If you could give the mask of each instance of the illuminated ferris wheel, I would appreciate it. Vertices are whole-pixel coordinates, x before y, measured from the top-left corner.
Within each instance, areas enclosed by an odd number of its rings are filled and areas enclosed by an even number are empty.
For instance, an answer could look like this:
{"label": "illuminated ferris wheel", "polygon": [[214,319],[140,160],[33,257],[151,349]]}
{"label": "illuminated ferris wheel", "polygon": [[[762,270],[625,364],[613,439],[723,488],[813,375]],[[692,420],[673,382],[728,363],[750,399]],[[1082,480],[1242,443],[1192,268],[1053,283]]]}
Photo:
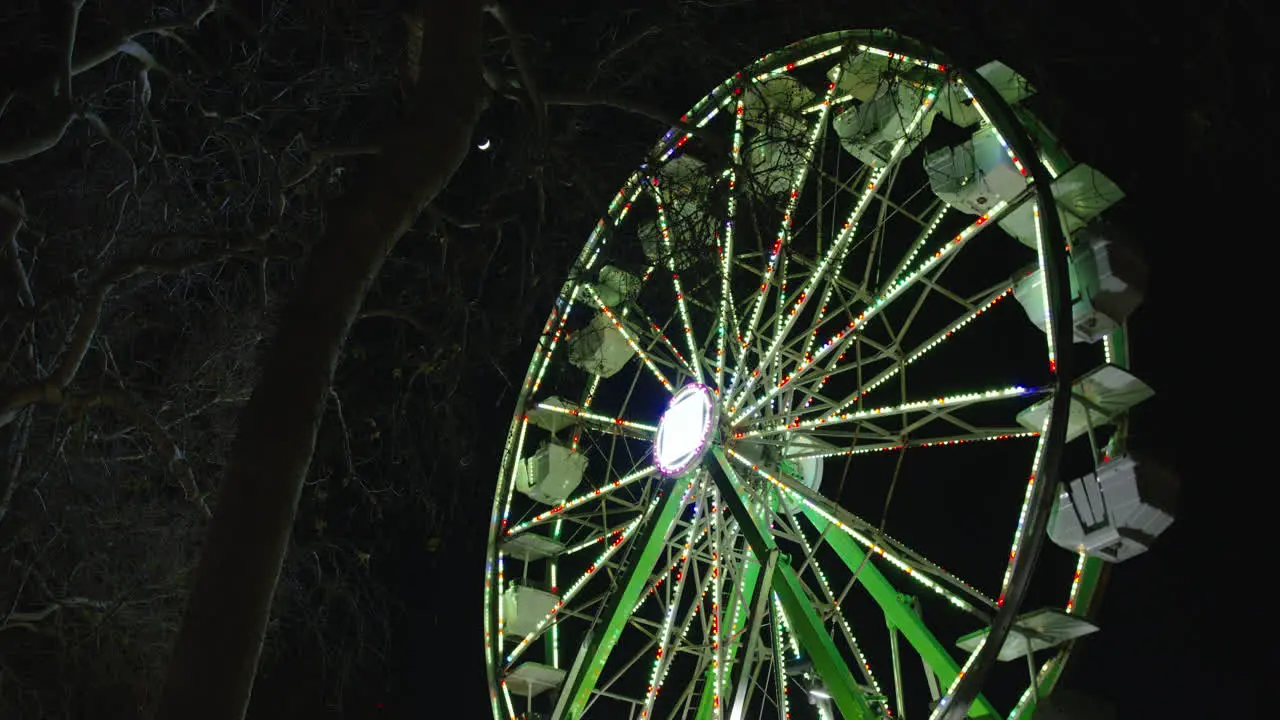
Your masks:
{"label": "illuminated ferris wheel", "polygon": [[[1069,157],[1031,112],[1034,88],[999,61],[971,71],[893,33],[852,31],[814,37],[757,60],[701,98],[626,182],[591,233],[547,319],[521,391],[498,478],[485,568],[485,652],[494,718],[1026,717],[1051,694],[1076,639],[1098,630],[1089,615],[1103,568],[1144,550],[1171,521],[1172,479],[1126,449],[1127,411],[1152,391],[1128,371],[1125,320],[1141,300],[1145,267],[1103,216],[1124,194],[1100,172]],[[1060,547],[1038,553],[1046,535]]]}

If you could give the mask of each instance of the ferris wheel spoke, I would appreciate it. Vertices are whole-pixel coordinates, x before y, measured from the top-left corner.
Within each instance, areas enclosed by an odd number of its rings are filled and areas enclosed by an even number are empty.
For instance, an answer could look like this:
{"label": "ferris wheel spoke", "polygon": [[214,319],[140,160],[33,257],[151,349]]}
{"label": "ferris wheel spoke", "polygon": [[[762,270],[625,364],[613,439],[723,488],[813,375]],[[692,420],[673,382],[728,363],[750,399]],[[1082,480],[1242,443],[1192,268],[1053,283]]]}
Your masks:
{"label": "ferris wheel spoke", "polygon": [[896,441],[881,443],[858,444],[847,448],[824,452],[796,453],[788,455],[790,460],[811,459],[820,459],[895,451],[905,448],[918,448],[949,447],[972,443],[1038,437],[1040,433],[1017,427],[982,429],[978,432],[951,435],[912,440],[906,442]]}
{"label": "ferris wheel spoke", "polygon": [[643,658],[651,653],[658,642],[657,638],[650,636],[641,648],[630,657],[615,673],[592,690],[592,696],[584,708],[584,714],[589,711],[596,701],[602,697],[613,697],[632,703],[633,709],[641,703],[623,695],[610,692],[613,687],[618,684],[625,674]]}
{"label": "ferris wheel spoke", "polygon": [[626,328],[619,318],[600,297],[598,293],[589,285],[584,285],[585,289],[601,311],[613,322],[615,328],[622,336],[635,353],[654,376],[668,391],[674,392],[675,388],[650,357],[639,345],[634,334]]}
{"label": "ferris wheel spoke", "polygon": [[533,405],[534,410],[577,418],[579,425],[593,431],[635,439],[651,441],[658,428],[654,425],[589,411],[590,404],[575,405],[554,399],[549,399]]}
{"label": "ferris wheel spoke", "polygon": [[1020,386],[986,390],[910,402],[851,412],[833,413],[813,419],[802,419],[798,416],[778,422],[750,427],[741,433],[741,437],[750,438],[822,427],[826,428],[848,423],[856,423],[864,419],[889,417],[929,411],[939,408],[956,408],[1020,397],[1037,396],[1046,393],[1048,389],[1031,389]]}
{"label": "ferris wheel spoke", "polygon": [[[971,303],[976,308],[964,313],[954,320],[944,325],[943,328],[901,355],[901,359],[863,383],[855,390],[834,404],[827,414],[838,414],[853,406],[861,398],[900,373],[907,367],[935,349],[962,329],[974,322],[996,305],[1012,295],[1013,288],[1002,283],[982,297]],[[826,375],[814,385],[815,392],[824,386],[828,378],[841,372],[858,368],[857,364],[850,363],[844,364],[835,361],[827,368]]]}
{"label": "ferris wheel spoke", "polygon": [[[736,606],[750,608],[741,626],[744,633],[733,646],[734,652],[745,644],[745,651],[734,692],[731,709],[731,718],[738,720],[744,717],[757,681],[759,671],[764,662],[764,658],[756,659],[760,652],[765,618],[769,613],[769,600],[772,593],[772,583],[780,555],[779,551],[775,546],[762,566],[750,562],[749,571],[739,585],[743,595]],[[738,634],[738,614],[735,609],[734,634]],[[730,664],[734,663],[731,655]]]}
{"label": "ferris wheel spoke", "polygon": [[[837,272],[832,273],[830,280],[826,283],[811,325],[803,334],[804,343],[799,355],[802,359],[808,357],[818,337],[820,328],[824,326],[827,318],[827,313],[833,294],[841,290],[847,290],[853,293],[854,297],[869,302],[871,298],[865,280],[859,285],[846,278],[837,270],[843,267],[844,260],[853,244],[848,242],[836,261]],[[874,173],[875,169],[867,167],[859,176],[859,183],[874,186],[874,180],[868,180],[864,178]],[[869,258],[874,257],[874,253],[869,253]]]}
{"label": "ferris wheel spoke", "polygon": [[976,434],[980,432],[979,427],[956,416],[955,411],[959,408],[944,407],[929,409],[924,416],[912,422],[905,424],[899,431],[903,439],[912,436],[920,429],[937,421],[942,421],[971,434]]}
{"label": "ferris wheel spoke", "polygon": [[930,273],[922,275],[917,280],[922,287],[922,291],[918,294],[906,316],[896,328],[889,322],[888,317],[884,312],[879,315],[891,337],[891,345],[897,347],[901,345],[901,340],[906,334],[918,316],[919,312],[933,292],[937,292],[942,295],[956,301],[963,306],[966,311],[972,311],[974,308],[957,295],[946,289],[939,281],[942,275],[958,255],[953,253],[939,263],[937,267]]}
{"label": "ferris wheel spoke", "polygon": [[[704,687],[711,690],[702,692],[695,718],[702,719],[720,717],[728,704],[725,699],[725,689],[730,680],[737,655],[742,645],[743,635],[741,631],[745,619],[744,608],[751,604],[759,585],[761,567],[749,550],[737,563],[720,563],[719,568],[733,571],[737,576],[736,581],[729,584],[731,589],[727,603],[720,601],[723,596],[723,583],[721,583],[720,596],[712,598],[712,618],[717,610],[722,611],[721,621],[725,617],[729,617],[729,627],[727,633],[714,621],[709,629],[713,652],[705,672]],[[731,608],[728,613],[722,612],[725,607]]]}
{"label": "ferris wheel spoke", "polygon": [[565,513],[594,501],[602,501],[608,496],[622,488],[644,479],[652,477],[658,472],[656,467],[649,466],[616,479],[602,486],[581,494],[534,516],[530,519],[514,525],[506,530],[505,535],[508,539],[539,525],[567,517]]}
{"label": "ferris wheel spoke", "polygon": [[566,680],[557,703],[556,716],[580,716],[591,696],[591,692],[626,622],[631,616],[630,612],[652,573],[678,516],[694,488],[694,483],[690,482],[682,486],[673,485],[654,497],[649,515],[651,519],[638,535],[636,545],[630,554],[634,558],[624,570],[607,608],[590,634],[590,640],[581,647],[579,656]]}
{"label": "ferris wheel spoke", "polygon": [[922,223],[922,229],[908,251],[899,261],[892,272],[887,275],[887,281],[876,291],[876,296],[883,295],[887,293],[895,283],[908,273],[912,265],[919,257],[921,252],[931,243],[934,233],[952,208],[944,202],[938,201],[939,206],[930,218]]}
{"label": "ferris wheel spoke", "polygon": [[667,219],[662,190],[656,177],[650,189],[650,193],[655,201],[662,244],[668,270],[669,270],[684,338],[692,360],[691,369],[697,382],[703,383],[702,365],[697,361],[700,356],[694,334],[691,318],[685,298],[685,291],[675,264],[675,253],[671,236],[671,231]]}
{"label": "ferris wheel spoke", "polygon": [[787,383],[808,375],[821,359],[829,355],[842,353],[854,339],[861,337],[860,329],[866,327],[867,323],[880,314],[910,287],[935,268],[944,259],[956,253],[992,221],[997,220],[1032,197],[1034,191],[1030,187],[1011,202],[1001,201],[985,214],[919,264],[914,270],[902,276],[861,313],[843,327],[832,334],[824,344],[812,356],[799,362],[789,375],[754,403],[741,411],[734,417],[734,422],[739,422],[782,389]]}
{"label": "ferris wheel spoke", "polygon": [[681,569],[664,617],[657,645],[658,649],[653,665],[642,711],[640,717],[645,718],[649,717],[671,664],[673,655],[672,648],[673,633],[676,616],[684,590],[690,576],[688,571],[691,557],[691,545],[699,523],[695,521],[690,530],[690,541],[686,543],[680,562]]}
{"label": "ferris wheel spoke", "polygon": [[[796,210],[799,203],[800,192],[804,185],[813,159],[815,149],[826,128],[830,104],[838,83],[832,82],[824,95],[822,110],[809,128],[806,141],[802,147],[800,159],[796,163],[797,168],[789,190],[781,223],[768,257],[761,285],[752,305],[746,333],[740,342],[744,351],[749,348],[758,328],[770,287],[774,285],[773,278],[778,266],[779,257],[790,238]],[[732,385],[727,399],[738,395],[738,390]],[[735,381],[742,379],[743,366],[735,376]],[[765,369],[769,362],[761,362],[760,366]],[[786,292],[779,286],[779,294]],[[783,303],[780,297],[779,306]]]}
{"label": "ferris wheel spoke", "polygon": [[[840,601],[834,593],[820,564],[816,557],[816,543],[811,544],[805,534],[803,527],[790,508],[784,502],[784,509],[794,528],[796,536],[805,552],[806,559],[804,565],[810,565],[822,591],[822,595],[831,606],[839,628],[855,659],[861,675],[866,683],[880,695],[884,693],[867,660],[840,605]],[[827,532],[819,531],[817,543],[823,542],[827,536]]]}
{"label": "ferris wheel spoke", "polygon": [[[786,310],[783,325],[774,342],[759,364],[761,369],[767,368],[775,359],[782,337],[788,333],[829,272],[838,276],[846,254],[864,214],[871,203],[878,184],[895,169],[909,138],[933,111],[933,102],[937,91],[928,90],[918,110],[906,127],[904,135],[895,145],[885,166],[872,171],[870,178],[835,241],[803,287],[794,303]],[[810,363],[805,359],[800,359],[789,377],[777,382],[757,400],[743,409],[734,420],[735,424],[761,407],[779,392],[790,378],[796,377]],[[751,384],[760,376],[753,374],[735,397],[747,397]],[[838,82],[833,82],[828,98]],[[825,110],[821,115],[825,121]],[[793,205],[788,212],[795,211]]]}
{"label": "ferris wheel spoke", "polygon": [[[735,105],[735,111],[728,184],[727,216],[724,223],[718,268],[720,284],[720,300],[717,306],[717,325],[715,341],[715,389],[723,393],[724,385],[723,373],[730,359],[727,353],[731,347],[737,355],[736,341],[738,330],[732,286],[732,272],[735,264],[734,237],[739,202],[738,171],[742,161],[741,152],[743,137],[745,106],[740,98]],[[734,344],[729,342],[730,338],[734,338]]]}
{"label": "ferris wheel spoke", "polygon": [[[656,361],[677,373],[684,372],[691,376],[695,375],[695,363],[691,362],[675,345],[666,333],[666,329],[637,307],[636,312],[644,321],[644,327],[636,332],[646,337],[650,342],[650,349],[659,344],[668,351],[673,361],[654,354],[650,356]],[[695,360],[698,355],[694,355]]]}
{"label": "ferris wheel spoke", "polygon": [[874,526],[802,484],[792,482],[780,474],[776,475],[731,448],[724,448],[726,456],[777,488],[786,497],[801,504],[806,511],[811,510],[832,523],[844,534],[882,558],[959,609],[986,620],[986,614],[973,606],[973,601],[994,609],[997,603],[928,559],[881,532]]}
{"label": "ferris wheel spoke", "polygon": [[[632,612],[637,612],[650,597],[654,596],[657,591],[680,569],[683,562],[683,553],[681,558],[676,558],[663,572],[657,573],[641,596]],[[686,545],[698,547],[703,537],[709,533],[709,525],[704,524],[695,537],[686,537]],[[679,576],[684,574],[690,570],[681,570]],[[692,571],[696,571],[697,566],[696,562]]]}

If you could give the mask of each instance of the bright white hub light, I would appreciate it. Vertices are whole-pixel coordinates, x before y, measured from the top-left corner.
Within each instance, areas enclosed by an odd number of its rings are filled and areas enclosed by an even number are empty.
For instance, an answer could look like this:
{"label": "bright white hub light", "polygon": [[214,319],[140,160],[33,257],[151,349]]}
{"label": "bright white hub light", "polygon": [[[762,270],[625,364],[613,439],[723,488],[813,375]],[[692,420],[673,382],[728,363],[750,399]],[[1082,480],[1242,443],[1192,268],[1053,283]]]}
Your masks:
{"label": "bright white hub light", "polygon": [[685,386],[673,397],[659,424],[654,444],[655,463],[662,474],[670,476],[682,473],[699,460],[707,447],[715,427],[716,417],[715,399],[710,389],[703,385],[694,383]]}

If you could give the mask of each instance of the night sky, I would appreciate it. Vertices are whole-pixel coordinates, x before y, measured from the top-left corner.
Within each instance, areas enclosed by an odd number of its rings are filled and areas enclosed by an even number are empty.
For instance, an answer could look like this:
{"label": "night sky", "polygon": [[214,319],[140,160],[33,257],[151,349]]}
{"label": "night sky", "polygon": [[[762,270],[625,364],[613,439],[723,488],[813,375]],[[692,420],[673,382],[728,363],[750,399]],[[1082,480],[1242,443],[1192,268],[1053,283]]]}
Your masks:
{"label": "night sky", "polygon": [[[1128,198],[1108,216],[1136,237],[1150,263],[1151,281],[1146,302],[1130,320],[1132,367],[1158,394],[1134,413],[1133,440],[1179,470],[1183,485],[1177,521],[1150,553],[1121,565],[1111,576],[1097,620],[1103,630],[1078,647],[1061,687],[1111,699],[1122,717],[1213,717],[1238,701],[1225,687],[1241,680],[1227,663],[1239,634],[1251,632],[1241,621],[1240,607],[1265,601],[1234,573],[1243,562],[1230,556],[1248,543],[1231,519],[1238,506],[1223,490],[1240,478],[1219,468],[1217,454],[1233,452],[1240,440],[1213,437],[1205,408],[1214,396],[1204,356],[1237,352],[1215,338],[1206,304],[1220,296],[1219,285],[1202,267],[1200,229],[1214,225],[1223,240],[1236,236],[1205,205],[1234,178],[1214,163],[1236,125],[1229,108],[1257,69],[1242,69],[1232,82],[1223,56],[1225,23],[1248,23],[1245,9],[1147,17],[1121,3],[1075,3],[1030,9],[1017,3],[991,2],[979,13],[862,9],[852,4],[808,3],[801,16],[782,11],[800,4],[764,3],[750,9],[666,2],[649,4],[628,14],[582,2],[562,16],[587,19],[579,24],[550,17],[525,17],[526,28],[539,42],[540,72],[550,85],[576,74],[568,68],[608,49],[590,29],[606,14],[625,28],[658,27],[657,44],[665,34],[691,47],[660,62],[672,70],[649,86],[622,91],[678,113],[723,77],[722,65],[742,66],[763,52],[816,33],[845,28],[889,26],[920,38],[975,65],[997,57],[1029,77],[1055,110],[1047,118],[1075,157],[1104,171],[1126,191]],[[380,568],[404,606],[391,653],[395,673],[385,694],[374,690],[360,700],[374,717],[483,717],[486,713],[480,601],[488,502],[515,396],[499,393],[496,376],[493,388],[475,389],[476,405],[486,409],[494,453],[457,470],[456,483],[473,489],[437,552],[425,550],[420,527],[393,528],[407,538],[402,553]],[[593,138],[598,153],[611,157],[625,148],[643,147],[661,133],[650,123],[617,115],[616,150],[607,138]],[[525,121],[497,109],[485,123],[499,148],[510,126]],[[476,156],[463,168],[459,182],[483,182],[487,158]],[[690,42],[689,27],[705,27],[704,48]],[[718,47],[718,62],[700,62],[696,52]],[[502,370],[511,379],[522,376],[525,358]],[[519,329],[529,339],[537,327]]]}

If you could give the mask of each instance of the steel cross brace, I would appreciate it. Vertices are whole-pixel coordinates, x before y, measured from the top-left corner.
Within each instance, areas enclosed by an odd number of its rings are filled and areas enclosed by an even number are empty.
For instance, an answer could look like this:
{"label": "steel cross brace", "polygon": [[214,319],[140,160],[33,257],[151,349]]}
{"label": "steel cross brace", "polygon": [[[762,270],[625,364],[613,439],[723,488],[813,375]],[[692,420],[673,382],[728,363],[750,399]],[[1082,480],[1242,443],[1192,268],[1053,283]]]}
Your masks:
{"label": "steel cross brace", "polygon": [[[849,720],[872,720],[876,717],[866,697],[858,687],[849,667],[839,653],[819,616],[805,593],[800,579],[785,557],[779,557],[773,571],[772,586],[783,606],[793,633],[812,661],[814,667],[843,717]],[[722,499],[732,512],[758,561],[763,565],[778,548],[767,527],[761,527],[758,518],[750,514],[735,482],[736,474],[722,449],[716,446],[712,451],[717,462],[706,464],[709,472],[719,487]]]}
{"label": "steel cross brace", "polygon": [[631,549],[635,560],[628,564],[611,598],[609,606],[580,651],[571,669],[558,699],[553,716],[558,720],[574,720],[582,714],[605,664],[653,571],[680,510],[684,507],[683,501],[688,483],[681,478],[671,481],[651,518],[633,540],[636,545]]}
{"label": "steel cross brace", "polygon": [[[947,687],[958,675],[960,668],[957,662],[912,609],[902,601],[901,596],[873,563],[864,560],[865,552],[847,533],[835,528],[826,531],[831,522],[809,506],[801,505],[802,511],[852,573],[860,568],[857,579],[866,589],[882,610],[891,628],[897,628],[925,662]],[[972,716],[998,716],[997,710],[980,694],[971,708]]]}
{"label": "steel cross brace", "polygon": [[[758,578],[760,574],[761,566],[753,559],[746,561],[741,586],[742,597],[741,603],[748,605],[752,604],[756,589],[759,584]],[[705,672],[703,689],[695,716],[696,720],[707,720],[713,717],[714,709],[713,705],[715,693],[706,691],[714,681],[715,671],[713,667],[708,667]],[[732,668],[740,643],[734,643],[729,646],[726,655],[726,664]],[[731,633],[734,628],[732,622],[728,623]]]}

